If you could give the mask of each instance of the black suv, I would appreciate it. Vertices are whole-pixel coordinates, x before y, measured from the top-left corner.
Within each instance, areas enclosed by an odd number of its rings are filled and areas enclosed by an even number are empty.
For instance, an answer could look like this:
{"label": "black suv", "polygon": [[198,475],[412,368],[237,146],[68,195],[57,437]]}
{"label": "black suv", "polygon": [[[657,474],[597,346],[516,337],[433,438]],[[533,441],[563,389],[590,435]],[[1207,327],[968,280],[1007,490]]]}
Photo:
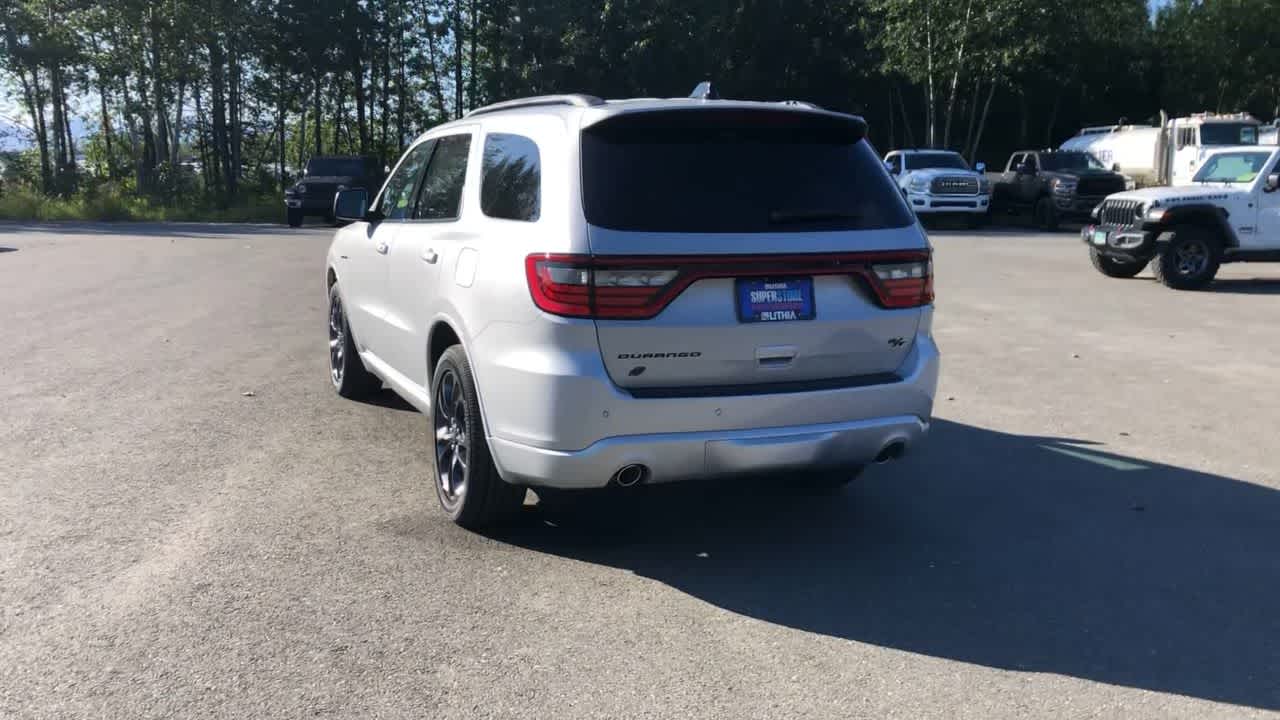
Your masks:
{"label": "black suv", "polygon": [[384,176],[383,166],[376,157],[320,156],[309,160],[302,178],[285,192],[288,224],[292,227],[300,227],[306,215],[320,215],[332,222],[334,197],[339,190],[364,188],[373,196],[381,187]]}
{"label": "black suv", "polygon": [[1126,189],[1127,182],[1124,176],[1107,168],[1093,156],[1085,151],[1019,151],[1010,157],[1004,172],[991,177],[993,192],[992,204],[997,211],[1030,212],[1037,226],[1044,230],[1055,230],[1062,220],[1088,221],[1091,211],[1107,196]]}

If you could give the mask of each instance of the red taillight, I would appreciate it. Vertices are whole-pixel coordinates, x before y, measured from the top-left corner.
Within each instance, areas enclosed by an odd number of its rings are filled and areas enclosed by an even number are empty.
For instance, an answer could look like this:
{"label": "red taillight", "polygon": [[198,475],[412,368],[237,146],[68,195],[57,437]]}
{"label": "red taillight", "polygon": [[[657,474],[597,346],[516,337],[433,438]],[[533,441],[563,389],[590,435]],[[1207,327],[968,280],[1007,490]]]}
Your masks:
{"label": "red taillight", "polygon": [[680,273],[674,269],[649,266],[643,267],[626,265],[606,266],[588,256],[542,254],[529,256],[526,260],[526,275],[534,302],[541,310],[562,316],[607,319],[643,319],[655,316],[670,299],[664,295]]}
{"label": "red taillight", "polygon": [[879,263],[871,266],[871,277],[873,288],[884,306],[890,308],[911,308],[929,304],[934,300],[931,261],[926,259],[895,263]]}
{"label": "red taillight", "polygon": [[563,316],[604,319],[647,319],[655,316],[690,285],[701,279],[716,278],[845,275],[862,279],[883,307],[896,309],[923,306],[933,301],[932,269],[929,252],[907,251],[811,255],[695,256],[654,257],[634,256],[595,257],[584,255],[535,254],[526,257],[526,277],[534,304],[545,312]]}

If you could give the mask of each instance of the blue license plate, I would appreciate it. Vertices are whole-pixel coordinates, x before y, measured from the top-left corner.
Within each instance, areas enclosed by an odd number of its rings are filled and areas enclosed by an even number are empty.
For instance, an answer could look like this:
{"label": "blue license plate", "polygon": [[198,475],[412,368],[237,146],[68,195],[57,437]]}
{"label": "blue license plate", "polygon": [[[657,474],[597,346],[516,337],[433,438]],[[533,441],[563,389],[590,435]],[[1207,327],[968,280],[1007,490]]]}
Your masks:
{"label": "blue license plate", "polygon": [[736,281],[736,294],[739,320],[743,322],[771,322],[812,320],[815,315],[812,277],[777,279],[740,279]]}

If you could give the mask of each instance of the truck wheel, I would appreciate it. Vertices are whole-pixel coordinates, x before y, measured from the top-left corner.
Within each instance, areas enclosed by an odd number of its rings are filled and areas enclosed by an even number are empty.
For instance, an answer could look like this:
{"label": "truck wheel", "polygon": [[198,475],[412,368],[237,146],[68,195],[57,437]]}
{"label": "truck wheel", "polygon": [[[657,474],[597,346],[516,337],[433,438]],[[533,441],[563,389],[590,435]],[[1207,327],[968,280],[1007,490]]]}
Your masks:
{"label": "truck wheel", "polygon": [[304,218],[302,210],[300,209],[289,208],[287,211],[287,221],[289,226],[294,228],[299,227],[303,224]]}
{"label": "truck wheel", "polygon": [[1201,289],[1208,285],[1215,277],[1221,263],[1221,242],[1214,232],[1193,225],[1173,229],[1172,237],[1160,251],[1152,264],[1153,273],[1158,281],[1170,288],[1182,290],[1192,290]]}
{"label": "truck wheel", "polygon": [[1126,279],[1135,277],[1143,270],[1147,263],[1139,260],[1129,261],[1103,254],[1097,248],[1090,248],[1090,256],[1093,267],[1099,272],[1108,277]]}
{"label": "truck wheel", "polygon": [[456,524],[472,530],[479,530],[501,524],[517,512],[523,504],[526,492],[525,487],[507,483],[498,474],[487,444],[473,375],[466,356],[459,344],[446,349],[437,364],[432,384],[432,441],[434,464],[434,485],[441,506]]}
{"label": "truck wheel", "polygon": [[1050,232],[1055,231],[1059,228],[1060,220],[1057,210],[1050,198],[1043,197],[1039,199],[1034,207],[1033,215],[1036,227],[1042,231]]}

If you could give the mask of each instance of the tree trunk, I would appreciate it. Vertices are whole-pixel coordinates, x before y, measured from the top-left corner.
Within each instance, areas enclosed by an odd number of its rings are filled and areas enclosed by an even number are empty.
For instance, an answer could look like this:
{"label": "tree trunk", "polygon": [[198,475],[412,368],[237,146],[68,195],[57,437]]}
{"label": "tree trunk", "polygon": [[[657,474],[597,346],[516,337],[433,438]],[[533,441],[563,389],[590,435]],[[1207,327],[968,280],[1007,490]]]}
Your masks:
{"label": "tree trunk", "polygon": [[962,153],[967,159],[972,146],[977,117],[981,85],[981,76],[975,77],[972,96],[968,104],[969,118],[964,142],[962,148]]}
{"label": "tree trunk", "polygon": [[356,107],[359,152],[362,156],[368,154],[369,148],[369,128],[366,113],[366,100],[364,88],[364,81],[363,63],[358,59],[352,70],[353,88]]}
{"label": "tree trunk", "polygon": [[[428,57],[432,75],[432,92],[437,104],[440,120],[447,120],[449,116],[440,75],[438,56],[436,46],[435,29],[431,22],[426,4],[424,1],[424,14],[427,32],[428,46]],[[402,51],[401,56],[401,80],[404,76],[404,64]],[[403,132],[400,140],[403,144]],[[400,98],[403,100],[403,90]]]}
{"label": "tree trunk", "polygon": [[68,192],[66,174],[68,166],[66,137],[65,130],[65,101],[62,83],[62,72],[56,61],[50,69],[50,102],[52,109],[54,152],[54,179],[55,191],[61,195]]}
{"label": "tree trunk", "polygon": [[949,94],[945,114],[943,136],[943,146],[949,148],[953,114],[958,90],[959,77],[962,69],[972,5],[972,0],[967,0],[963,22],[959,31],[960,36],[951,80]]}
{"label": "tree trunk", "polygon": [[286,110],[285,87],[285,76],[282,69],[277,72],[276,95],[276,130],[278,150],[277,157],[277,168],[279,188],[282,192],[287,186],[286,171],[286,144],[285,121]]}
{"label": "tree trunk", "polygon": [[184,98],[186,87],[185,77],[180,77],[177,84],[174,108],[174,119],[171,125],[171,133],[169,161],[172,168],[175,173],[180,161],[180,146]]}
{"label": "tree trunk", "polygon": [[230,170],[227,180],[228,195],[233,199],[239,195],[239,180],[242,175],[242,111],[243,103],[242,99],[241,66],[237,48],[233,45],[228,55],[229,85],[230,147]]}
{"label": "tree trunk", "polygon": [[218,204],[222,207],[226,207],[228,187],[227,179],[230,175],[230,160],[228,150],[224,53],[220,39],[215,37],[209,41],[208,48],[210,63],[212,158],[215,169],[215,188]]}
{"label": "tree trunk", "polygon": [[[470,7],[470,16],[469,39],[470,43],[469,64],[469,78],[468,109],[475,109],[478,103],[477,99],[478,89],[477,49],[478,21],[478,0],[471,0]],[[613,8],[613,3],[608,6]]]}
{"label": "tree trunk", "polygon": [[64,127],[68,152],[68,169],[71,173],[70,179],[74,182],[77,165],[76,158],[76,147],[71,124],[71,115],[68,102],[64,93],[63,104],[63,113]]}
{"label": "tree trunk", "polygon": [[454,70],[454,117],[460,117],[464,114],[463,95],[464,86],[463,73],[464,39],[462,24],[462,0],[453,0],[452,31],[453,36],[454,56],[453,66]]}
{"label": "tree trunk", "polygon": [[100,104],[100,116],[101,128],[107,157],[106,164],[107,179],[115,180],[113,134],[108,107],[108,99],[106,82],[103,78],[104,72],[99,68],[96,72],[98,79],[98,89]]}
{"label": "tree trunk", "polygon": [[27,107],[32,119],[33,129],[37,143],[40,161],[41,183],[41,191],[47,194],[52,191],[52,173],[44,114],[44,99],[39,80],[39,69],[32,67],[31,72],[31,80],[29,81],[23,67],[19,64],[18,73]]}
{"label": "tree trunk", "polygon": [[996,83],[993,82],[990,87],[981,113],[976,133],[974,138],[973,145],[970,150],[969,157],[971,163],[976,162],[977,153],[983,134],[990,107],[996,88]]}
{"label": "tree trunk", "polygon": [[149,18],[152,94],[155,122],[156,142],[154,162],[157,164],[170,158],[167,108],[164,104],[162,62],[161,57],[160,22],[153,6],[149,10]]}
{"label": "tree trunk", "polygon": [[930,148],[936,147],[936,113],[934,79],[934,73],[931,10],[930,4],[926,1],[925,10],[926,62],[926,111],[927,143]]}
{"label": "tree trunk", "polygon": [[314,83],[313,104],[315,125],[314,140],[314,156],[320,156],[323,152],[322,139],[322,86],[321,81],[322,77],[318,69],[314,73]]}
{"label": "tree trunk", "polygon": [[900,88],[896,94],[898,99],[904,132],[905,147],[909,148],[913,148],[917,147],[915,142],[913,130],[910,118],[908,114],[904,98]]}
{"label": "tree trunk", "polygon": [[195,108],[195,119],[197,150],[199,154],[201,165],[201,174],[207,188],[212,187],[216,188],[218,184],[216,163],[211,160],[209,149],[209,144],[206,137],[206,122],[202,106],[201,97],[202,93],[198,85],[193,92]]}
{"label": "tree trunk", "polygon": [[[389,32],[385,38],[385,46],[381,55],[381,79],[379,156],[382,164],[387,164],[389,121],[389,104],[391,63],[390,59],[392,46],[391,36]],[[390,21],[389,16],[383,27],[388,25]]]}
{"label": "tree trunk", "polygon": [[1061,91],[1057,91],[1054,96],[1054,100],[1049,118],[1046,126],[1045,147],[1053,147],[1053,137],[1060,108],[1061,102]]}

